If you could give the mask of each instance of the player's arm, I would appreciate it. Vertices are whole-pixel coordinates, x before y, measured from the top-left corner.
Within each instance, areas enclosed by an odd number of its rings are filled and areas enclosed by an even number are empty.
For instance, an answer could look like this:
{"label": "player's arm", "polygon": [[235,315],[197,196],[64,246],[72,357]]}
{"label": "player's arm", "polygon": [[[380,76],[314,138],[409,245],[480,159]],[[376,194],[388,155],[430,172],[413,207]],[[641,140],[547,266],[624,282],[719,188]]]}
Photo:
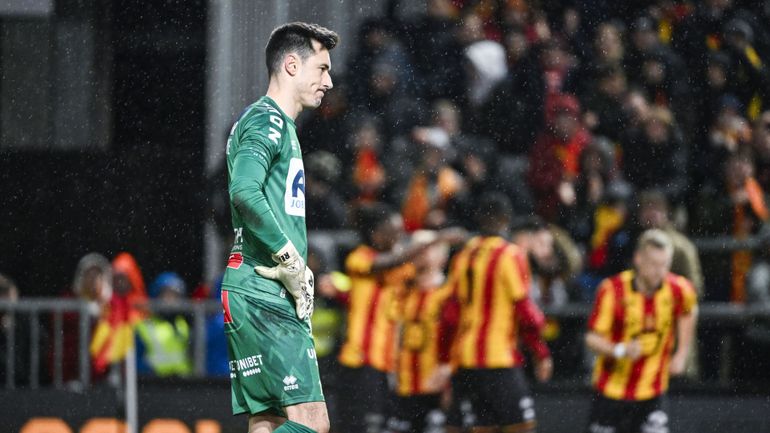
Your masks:
{"label": "player's arm", "polygon": [[229,191],[231,202],[241,215],[246,230],[254,234],[261,246],[271,252],[273,260],[279,265],[273,267],[256,266],[255,271],[263,277],[280,281],[294,298],[298,317],[303,320],[312,314],[314,278],[312,272],[307,268],[303,259],[291,241],[281,229],[270,206],[264,191],[265,184],[271,163],[278,150],[261,134],[248,130],[244,131],[244,138],[234,157],[230,178]]}
{"label": "player's arm", "polygon": [[229,193],[231,201],[242,217],[246,229],[254,235],[263,248],[275,253],[290,242],[280,227],[264,193],[264,188],[270,166],[277,151],[273,145],[262,135],[247,132],[243,133],[249,137],[240,144],[233,161],[233,167],[230,174]]}
{"label": "player's arm", "polygon": [[693,287],[688,281],[682,281],[682,305],[676,323],[677,348],[671,359],[670,372],[673,375],[678,375],[685,372],[687,358],[694,338],[698,314],[697,300],[697,296]]}
{"label": "player's arm", "polygon": [[589,318],[589,329],[585,337],[585,345],[592,351],[597,354],[619,359],[626,358],[637,359],[641,354],[641,347],[637,341],[626,342],[620,342],[612,341],[608,336],[613,326],[615,301],[611,283],[606,279],[598,289],[594,306]]}
{"label": "player's arm", "polygon": [[671,375],[678,375],[684,373],[687,357],[693,341],[696,326],[698,310],[695,306],[690,313],[679,317],[676,324],[677,340],[677,348],[672,358],[670,369]]}
{"label": "player's arm", "polygon": [[553,370],[553,363],[550,351],[542,335],[546,320],[543,313],[531,299],[527,297],[515,303],[515,314],[518,319],[520,334],[522,342],[535,357],[535,374],[538,380],[542,382],[548,381],[551,378]]}
{"label": "player's arm", "polygon": [[395,251],[378,253],[371,266],[371,272],[375,273],[387,270],[401,265],[413,259],[424,252],[432,246],[444,242],[454,244],[464,241],[467,236],[467,232],[459,228],[449,228],[437,232],[435,238],[427,242],[411,242],[405,247]]}
{"label": "player's arm", "polygon": [[531,285],[531,273],[527,256],[520,250],[513,250],[509,249],[505,254],[511,266],[504,268],[504,277],[510,288],[510,294],[514,302],[514,316],[518,323],[519,336],[523,345],[534,355],[535,365],[535,375],[539,381],[544,382],[551,378],[553,370],[553,364],[550,351],[542,335],[546,322],[545,317],[541,310],[529,297],[529,289]]}

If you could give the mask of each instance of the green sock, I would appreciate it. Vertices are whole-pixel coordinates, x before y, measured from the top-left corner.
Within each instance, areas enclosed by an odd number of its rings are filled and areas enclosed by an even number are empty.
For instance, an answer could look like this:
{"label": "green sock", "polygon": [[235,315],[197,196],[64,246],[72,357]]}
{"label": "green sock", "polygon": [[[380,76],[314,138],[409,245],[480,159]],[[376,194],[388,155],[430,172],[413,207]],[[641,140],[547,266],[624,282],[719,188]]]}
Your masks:
{"label": "green sock", "polygon": [[302,424],[301,424],[288,420],[275,430],[274,429],[273,433],[317,433],[316,431]]}

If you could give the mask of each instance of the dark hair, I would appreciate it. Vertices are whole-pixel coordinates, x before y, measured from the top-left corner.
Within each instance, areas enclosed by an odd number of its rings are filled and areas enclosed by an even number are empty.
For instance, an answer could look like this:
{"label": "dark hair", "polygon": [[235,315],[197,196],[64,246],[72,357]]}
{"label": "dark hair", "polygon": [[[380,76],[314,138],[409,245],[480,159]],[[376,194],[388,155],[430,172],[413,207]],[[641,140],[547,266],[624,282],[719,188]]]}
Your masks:
{"label": "dark hair", "polygon": [[301,22],[294,22],[282,25],[273,30],[265,49],[266,57],[266,64],[269,75],[273,75],[280,67],[280,63],[285,55],[291,52],[296,52],[303,60],[310,56],[314,51],[312,40],[320,42],[322,46],[328,50],[334,49],[340,39],[337,33],[319,25]]}
{"label": "dark hair", "polygon": [[514,219],[511,224],[512,232],[528,232],[532,233],[537,232],[541,230],[547,230],[548,227],[544,221],[540,217],[536,216],[525,216],[518,218]]}
{"label": "dark hair", "polygon": [[372,236],[381,226],[385,222],[389,220],[392,216],[397,214],[396,210],[384,203],[376,202],[362,205],[355,211],[355,218],[356,226],[363,241],[369,245],[372,245]]}
{"label": "dark hair", "polygon": [[509,225],[514,215],[513,206],[509,197],[502,193],[498,192],[486,192],[480,198],[476,208],[476,219],[482,229],[490,229],[495,225],[503,223]]}

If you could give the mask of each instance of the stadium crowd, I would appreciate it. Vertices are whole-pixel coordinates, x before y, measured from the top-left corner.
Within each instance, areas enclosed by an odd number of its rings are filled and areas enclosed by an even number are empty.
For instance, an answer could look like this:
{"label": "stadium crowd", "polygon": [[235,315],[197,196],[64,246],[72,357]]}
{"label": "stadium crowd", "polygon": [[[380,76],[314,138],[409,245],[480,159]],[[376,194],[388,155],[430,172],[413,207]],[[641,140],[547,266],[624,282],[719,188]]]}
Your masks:
{"label": "stadium crowd", "polygon": [[[429,0],[426,13],[403,20],[393,13],[364,22],[352,44],[358,45],[320,107],[297,122],[305,159],[308,231],[356,229],[362,244],[331,257],[312,250],[307,263],[320,277],[313,322],[318,355],[331,402],[370,398],[344,386],[358,383],[349,370],[366,364],[381,372],[396,369],[397,357],[359,360],[354,340],[373,332],[367,344],[390,345],[384,324],[355,316],[352,304],[375,302],[352,290],[373,274],[370,250],[395,254],[388,271],[413,260],[422,273],[414,284],[432,290],[448,275],[449,251],[405,248],[399,256],[393,251],[401,237],[437,236],[459,250],[467,233],[479,232],[480,210],[493,192],[511,202],[510,239],[528,258],[529,295],[540,308],[592,302],[601,281],[628,268],[640,233],[652,228],[666,231],[674,246],[671,271],[689,279],[702,301],[770,304],[770,244],[700,255],[691,239],[726,236],[741,240],[762,235],[768,217],[767,196],[770,186],[770,36],[767,32],[770,10],[765,1],[733,0],[628,2],[493,0]],[[135,324],[141,372],[161,376],[190,375],[190,326],[184,316],[155,315],[134,306],[150,296],[168,303],[180,297],[217,298],[220,287],[199,286],[191,295],[177,274],[163,273],[146,289],[138,264],[125,254],[110,262],[97,254],[82,258],[68,296],[94,301],[94,377],[104,375],[112,353],[100,352],[100,331],[118,333],[110,323]],[[553,375],[564,378],[585,377],[589,366],[583,355],[582,329],[563,329],[552,319],[538,327],[554,355]],[[220,315],[209,321],[208,374],[228,376]],[[701,353],[701,363],[690,360],[691,371],[703,363],[703,376],[715,376],[718,368]],[[75,379],[77,356],[64,358],[64,380]],[[1,296],[16,299],[17,289],[3,278]],[[384,223],[394,208],[406,232]],[[64,346],[77,346],[77,332],[65,335]],[[549,377],[537,361],[530,377]],[[223,233],[231,230],[226,209],[221,209]],[[352,319],[371,327],[355,335]],[[532,340],[533,355],[540,361],[547,357]],[[77,329],[76,318],[64,317],[65,329]],[[387,390],[386,375],[369,376]],[[432,312],[443,320],[458,312]],[[406,344],[424,337],[403,334]],[[437,347],[435,356],[444,360],[446,348]],[[759,331],[755,337],[766,345],[767,336]],[[345,267],[331,269],[333,262],[345,262]],[[389,10],[398,10],[398,1],[392,1]],[[705,334],[700,342],[719,337]]]}
{"label": "stadium crowd", "polygon": [[763,2],[719,0],[700,2],[630,2],[609,6],[602,2],[453,1],[429,0],[427,14],[404,21],[380,16],[363,24],[355,41],[358,47],[319,110],[298,123],[308,178],[308,229],[339,229],[353,226],[352,212],[358,204],[383,201],[401,210],[407,231],[459,225],[473,231],[475,203],[484,191],[501,191],[510,197],[521,223],[534,215],[566,241],[558,246],[577,251],[583,262],[562,266],[570,301],[590,301],[598,280],[624,268],[634,239],[643,228],[660,227],[674,233],[679,246],[675,270],[693,280],[705,301],[751,302],[767,295],[753,274],[751,265],[764,266],[764,251],[735,251],[727,254],[731,266],[713,266],[713,260],[702,267],[689,237],[733,236],[740,239],[759,233],[767,216],[765,197],[770,185],[770,113],[767,109],[770,47]]}

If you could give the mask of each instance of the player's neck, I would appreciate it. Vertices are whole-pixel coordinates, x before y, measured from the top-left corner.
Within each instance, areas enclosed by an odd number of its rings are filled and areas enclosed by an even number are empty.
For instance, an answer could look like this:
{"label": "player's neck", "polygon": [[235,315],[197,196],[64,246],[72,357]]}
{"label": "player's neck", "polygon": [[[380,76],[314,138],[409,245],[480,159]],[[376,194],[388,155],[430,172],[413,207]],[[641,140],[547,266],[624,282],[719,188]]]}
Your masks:
{"label": "player's neck", "polygon": [[646,296],[649,296],[655,293],[660,286],[660,284],[656,286],[648,283],[638,276],[634,277],[634,285],[639,292],[640,293]]}
{"label": "player's neck", "polygon": [[289,92],[287,87],[281,85],[275,80],[271,80],[267,91],[266,95],[275,101],[276,103],[283,112],[294,121],[302,110],[301,104],[297,102],[292,92]]}

